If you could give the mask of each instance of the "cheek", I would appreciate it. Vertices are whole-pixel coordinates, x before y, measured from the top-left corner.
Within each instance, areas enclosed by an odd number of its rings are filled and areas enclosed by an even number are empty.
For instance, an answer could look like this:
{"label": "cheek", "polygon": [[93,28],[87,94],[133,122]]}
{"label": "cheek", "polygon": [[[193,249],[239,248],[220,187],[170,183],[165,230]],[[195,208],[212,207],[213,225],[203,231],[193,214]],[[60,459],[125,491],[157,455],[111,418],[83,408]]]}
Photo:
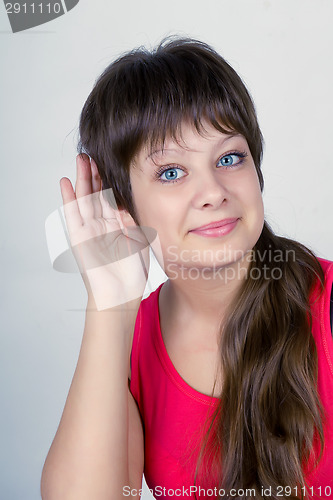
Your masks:
{"label": "cheek", "polygon": [[147,225],[147,216],[150,211],[150,200],[149,191],[143,182],[134,175],[131,178],[131,187],[132,199],[136,214],[140,225]]}
{"label": "cheek", "polygon": [[173,214],[170,205],[166,204],[160,197],[154,195],[150,189],[144,189],[140,190],[136,185],[136,190],[132,191],[134,205],[140,225],[150,227],[156,230],[159,235],[164,232],[165,232],[172,222],[173,218]]}
{"label": "cheek", "polygon": [[253,191],[253,197],[251,201],[252,215],[252,223],[255,229],[254,231],[258,239],[261,233],[264,223],[264,207],[262,195],[259,183],[257,183],[257,187],[256,191]]}
{"label": "cheek", "polygon": [[254,167],[253,170],[250,174],[247,179],[244,179],[244,183],[242,183],[242,188],[239,194],[240,198],[243,203],[244,212],[244,216],[248,221],[255,232],[261,232],[263,226],[264,220],[264,208],[262,194],[257,174]]}
{"label": "cheek", "polygon": [[247,206],[248,208],[258,206],[258,209],[262,204],[262,195],[258,178],[254,168],[253,171],[249,171],[243,178],[238,180],[237,185],[237,195],[242,204]]}
{"label": "cheek", "polygon": [[263,204],[262,193],[260,187],[259,179],[254,165],[253,164],[253,169],[249,172],[249,176],[244,186],[245,197],[247,192],[248,201],[253,207],[257,207],[258,211],[263,211]]}
{"label": "cheek", "polygon": [[255,210],[257,211],[258,215],[259,215],[263,216],[264,212],[264,208],[262,194],[259,186],[258,184],[257,190],[255,193],[255,195],[253,197],[252,204]]}

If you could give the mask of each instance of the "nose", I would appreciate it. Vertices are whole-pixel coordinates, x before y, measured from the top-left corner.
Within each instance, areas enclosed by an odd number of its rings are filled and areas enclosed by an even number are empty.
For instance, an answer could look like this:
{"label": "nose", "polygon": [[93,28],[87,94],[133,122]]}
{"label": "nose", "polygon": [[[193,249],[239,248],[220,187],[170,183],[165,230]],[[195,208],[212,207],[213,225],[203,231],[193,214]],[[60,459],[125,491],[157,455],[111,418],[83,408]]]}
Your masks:
{"label": "nose", "polygon": [[200,209],[207,209],[211,208],[214,209],[218,208],[227,201],[229,194],[226,187],[222,181],[220,172],[215,172],[207,169],[204,174],[198,176],[194,190],[192,201],[194,207]]}

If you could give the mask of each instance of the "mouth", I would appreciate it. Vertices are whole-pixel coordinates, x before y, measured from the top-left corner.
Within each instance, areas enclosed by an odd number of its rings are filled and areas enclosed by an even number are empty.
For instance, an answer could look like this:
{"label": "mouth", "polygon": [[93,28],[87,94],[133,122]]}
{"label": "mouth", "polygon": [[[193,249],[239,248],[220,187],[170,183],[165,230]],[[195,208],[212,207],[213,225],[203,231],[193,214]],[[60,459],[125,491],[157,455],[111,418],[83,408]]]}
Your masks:
{"label": "mouth", "polygon": [[236,218],[229,218],[214,222],[195,228],[189,231],[189,232],[196,231],[203,231],[203,230],[219,228],[227,225],[236,223],[236,221],[240,218],[234,217]]}

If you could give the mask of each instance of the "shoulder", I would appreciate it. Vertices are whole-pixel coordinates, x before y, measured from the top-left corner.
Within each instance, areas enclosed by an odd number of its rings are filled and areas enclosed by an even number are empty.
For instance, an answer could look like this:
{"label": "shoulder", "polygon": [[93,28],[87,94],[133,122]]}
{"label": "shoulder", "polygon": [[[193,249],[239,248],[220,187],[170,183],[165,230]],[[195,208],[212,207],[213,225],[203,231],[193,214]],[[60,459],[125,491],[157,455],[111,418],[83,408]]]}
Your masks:
{"label": "shoulder", "polygon": [[324,272],[329,272],[329,271],[333,272],[333,261],[319,257],[317,257],[317,259],[320,263],[322,268],[323,268]]}
{"label": "shoulder", "polygon": [[163,282],[157,288],[153,290],[149,290],[145,293],[144,297],[141,302],[139,310],[140,315],[141,319],[141,326],[143,323],[143,321],[150,322],[154,319],[157,314],[158,316],[158,299],[161,287],[163,286]]}
{"label": "shoulder", "polygon": [[140,354],[144,351],[150,351],[151,338],[159,321],[158,298],[160,290],[163,284],[162,282],[154,291],[147,290],[141,302],[138,311],[135,324],[132,342],[130,368],[128,377],[130,381],[132,377],[133,369],[136,370],[138,366]]}
{"label": "shoulder", "polygon": [[319,276],[317,276],[316,284],[319,285],[320,289],[325,291],[325,294],[329,293],[330,296],[332,288],[333,280],[333,261],[317,257],[317,259],[322,269],[324,276],[324,286],[323,288],[320,284]]}

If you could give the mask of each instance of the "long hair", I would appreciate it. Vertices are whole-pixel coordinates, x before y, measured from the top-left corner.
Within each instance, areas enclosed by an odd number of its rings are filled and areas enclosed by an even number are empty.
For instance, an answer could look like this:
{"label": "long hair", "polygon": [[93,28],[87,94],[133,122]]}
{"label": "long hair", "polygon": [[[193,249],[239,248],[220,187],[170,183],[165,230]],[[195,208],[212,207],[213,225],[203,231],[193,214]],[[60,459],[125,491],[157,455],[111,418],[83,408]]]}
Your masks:
{"label": "long hair", "polygon": [[[300,498],[306,490],[305,472],[309,473],[319,462],[323,447],[323,429],[324,413],[316,390],[317,372],[317,356],[315,343],[312,334],[311,306],[318,298],[325,282],[322,267],[311,250],[298,242],[275,235],[266,221],[261,235],[253,250],[247,277],[230,307],[226,322],[221,326],[220,345],[221,372],[223,377],[222,391],[216,408],[208,423],[196,470],[195,477],[204,477],[209,476],[209,471],[220,471],[219,486],[225,490],[224,499],[246,498],[246,494],[237,496],[228,494],[231,490],[238,491],[255,490],[255,497],[262,498],[264,490],[268,489],[270,498],[278,499],[285,490],[287,498]],[[313,293],[318,280],[320,293]],[[316,455],[313,446],[316,440],[319,449]]]}
{"label": "long hair", "polygon": [[[317,366],[316,348],[311,332],[310,293],[317,279],[323,284],[324,276],[320,263],[309,249],[299,243],[275,235],[265,220],[261,235],[254,249],[248,275],[231,306],[226,323],[221,327],[220,356],[223,386],[219,404],[203,440],[194,479],[200,469],[207,477],[214,461],[220,471],[218,482],[226,490],[253,487],[260,498],[262,488],[272,486],[272,497],[276,499],[276,486],[300,487],[304,485],[304,464],[317,462],[311,451],[315,437],[323,445],[323,415],[316,388]],[[164,39],[157,48],[151,51],[141,47],[120,57],[106,68],[98,79],[83,108],[80,119],[78,152],[85,152],[96,161],[102,181],[103,189],[112,188],[118,207],[126,209],[138,223],[131,194],[130,169],[135,157],[143,146],[163,146],[166,136],[178,140],[183,122],[191,122],[200,134],[204,133],[203,119],[223,133],[239,132],[247,140],[256,169],[261,189],[264,185],[261,169],[263,139],[258,123],[253,101],[240,77],[221,55],[205,43],[187,38]],[[272,252],[278,252],[284,257],[272,260]],[[280,270],[278,279],[272,274]]]}

